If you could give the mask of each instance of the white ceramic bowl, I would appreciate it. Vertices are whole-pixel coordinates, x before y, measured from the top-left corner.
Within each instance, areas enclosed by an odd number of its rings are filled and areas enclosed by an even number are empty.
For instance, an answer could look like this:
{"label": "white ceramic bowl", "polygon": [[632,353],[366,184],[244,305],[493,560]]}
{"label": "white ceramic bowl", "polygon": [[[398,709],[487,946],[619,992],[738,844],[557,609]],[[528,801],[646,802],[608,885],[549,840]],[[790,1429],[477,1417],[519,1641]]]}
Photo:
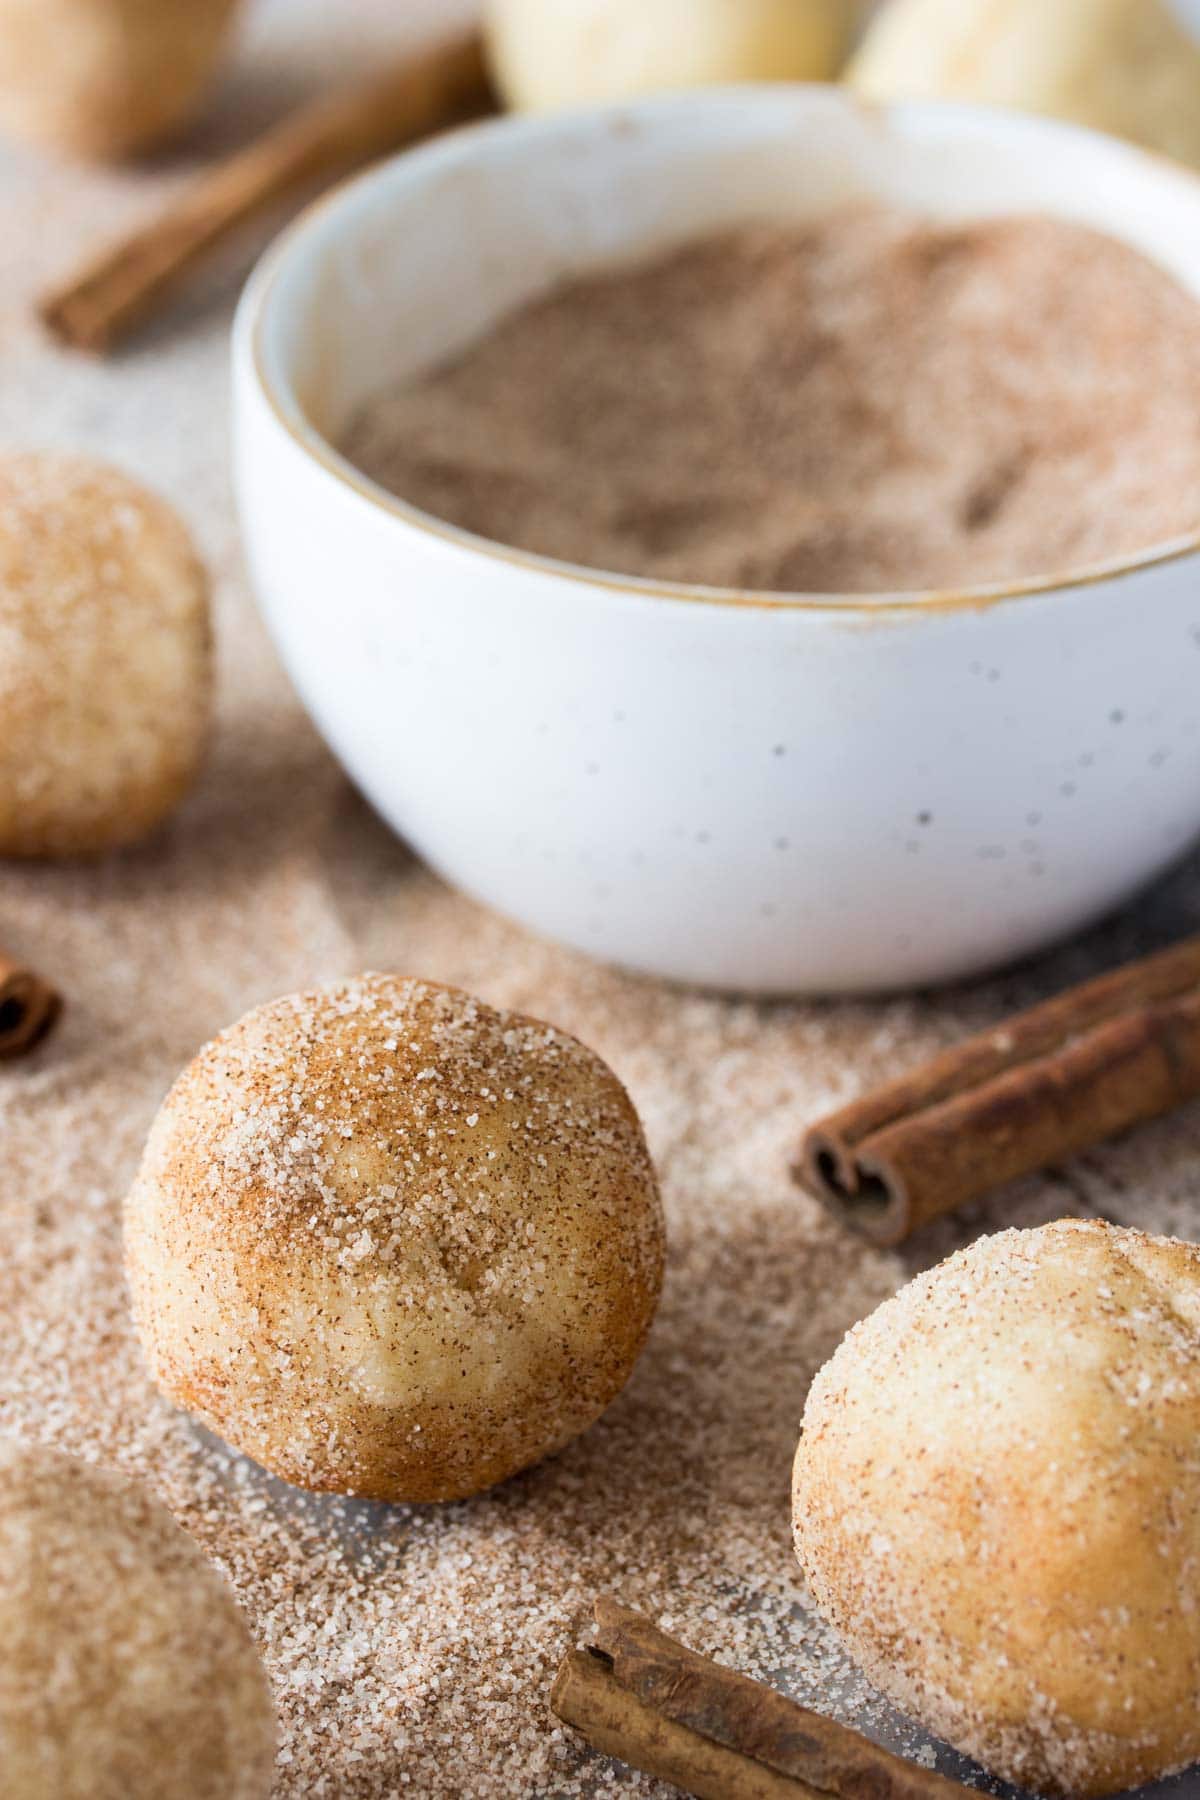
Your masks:
{"label": "white ceramic bowl", "polygon": [[752,216],[807,215],[853,196],[875,195],[951,216],[1037,209],[1100,226],[1142,247],[1200,292],[1200,182],[1111,140],[1032,119],[933,104],[867,111],[832,89],[759,88],[685,95],[591,114],[502,121],[453,135],[352,182],[286,233],[250,283],[236,327],[236,478],[254,583],[294,683],[346,768],[383,815],[448,879],[538,931],[644,971],[720,987],[768,992],[880,990],[959,977],[1034,950],[1112,908],[1176,857],[1200,829],[1200,590],[1195,539],[1160,548],[1136,562],[998,590],[870,599],[756,596],[604,576],[486,543],[385,495],[331,448],[351,412],[380,381],[422,368],[464,346],[502,313],[562,276]]}

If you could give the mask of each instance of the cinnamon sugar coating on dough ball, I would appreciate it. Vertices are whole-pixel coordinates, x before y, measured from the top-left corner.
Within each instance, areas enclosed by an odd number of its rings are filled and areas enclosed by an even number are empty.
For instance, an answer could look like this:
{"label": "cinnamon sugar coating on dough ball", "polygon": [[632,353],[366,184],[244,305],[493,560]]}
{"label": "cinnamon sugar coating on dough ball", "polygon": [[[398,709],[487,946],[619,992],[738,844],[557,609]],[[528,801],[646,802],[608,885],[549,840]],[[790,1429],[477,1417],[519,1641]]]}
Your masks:
{"label": "cinnamon sugar coating on dough ball", "polygon": [[430,983],[370,974],[331,988],[287,997],[257,1009],[206,1047],[173,1087],[156,1121],[126,1211],[127,1267],[137,1325],[151,1369],[163,1391],[265,1467],[301,1486],[406,1501],[448,1500],[475,1493],[560,1448],[593,1422],[624,1386],[645,1340],[660,1293],[665,1243],[656,1181],[637,1117],[619,1081],[599,1058],[564,1032]]}
{"label": "cinnamon sugar coating on dough ball", "polygon": [[227,1585],[165,1509],[132,1481],[42,1449],[0,1441],[0,1788],[9,1800],[265,1800],[272,1789],[275,1754],[275,1718],[269,1688],[248,1627]]}
{"label": "cinnamon sugar coating on dough ball", "polygon": [[35,857],[96,853],[137,840],[158,824],[178,802],[196,774],[206,741],[211,699],[211,653],[207,577],[184,528],[170,507],[118,470],[77,458],[50,455],[0,456],[0,855]]}
{"label": "cinnamon sugar coating on dough ball", "polygon": [[907,1713],[993,1771],[1035,1792],[1112,1794],[1185,1766],[1200,1753],[1200,1248],[1094,1222],[1066,1222],[984,1239],[913,1282],[851,1331],[811,1388],[793,1473],[796,1547],[817,1605],[870,1678]]}

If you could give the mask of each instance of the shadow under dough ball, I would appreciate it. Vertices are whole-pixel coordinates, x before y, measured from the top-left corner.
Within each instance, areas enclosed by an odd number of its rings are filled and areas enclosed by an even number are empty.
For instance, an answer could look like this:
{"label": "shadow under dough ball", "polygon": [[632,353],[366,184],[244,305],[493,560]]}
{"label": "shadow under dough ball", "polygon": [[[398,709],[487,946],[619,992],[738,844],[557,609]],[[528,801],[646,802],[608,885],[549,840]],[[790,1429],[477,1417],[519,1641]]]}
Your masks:
{"label": "shadow under dough ball", "polygon": [[562,1447],[592,1423],[625,1385],[645,1339],[661,1289],[665,1235],[655,1177],[637,1117],[623,1087],[599,1057],[559,1030],[432,983],[369,974],[337,986],[284,998],[255,1010],[208,1045],[178,1080],[157,1117],[125,1212],[126,1261],[136,1323],[151,1370],[163,1391],[265,1467],[300,1486],[398,1501],[450,1500],[473,1494]]}
{"label": "shadow under dough ball", "polygon": [[985,1238],[914,1281],[852,1330],[812,1386],[793,1470],[796,1550],[817,1604],[867,1675],[902,1709],[996,1773],[1033,1791],[1088,1796],[1116,1793],[1189,1764],[1200,1750],[1200,1247],[1093,1222],[1065,1222]]}
{"label": "shadow under dough ball", "polygon": [[28,453],[0,457],[0,856],[41,857],[93,854],[134,842],[156,827],[183,797],[198,769],[208,736],[212,684],[208,578],[184,527],[170,507],[117,469],[76,457]]}
{"label": "shadow under dough ball", "polygon": [[275,1716],[268,1684],[248,1627],[227,1585],[165,1508],[130,1480],[40,1448],[0,1440],[0,1790],[10,1800],[268,1800],[275,1762]]}

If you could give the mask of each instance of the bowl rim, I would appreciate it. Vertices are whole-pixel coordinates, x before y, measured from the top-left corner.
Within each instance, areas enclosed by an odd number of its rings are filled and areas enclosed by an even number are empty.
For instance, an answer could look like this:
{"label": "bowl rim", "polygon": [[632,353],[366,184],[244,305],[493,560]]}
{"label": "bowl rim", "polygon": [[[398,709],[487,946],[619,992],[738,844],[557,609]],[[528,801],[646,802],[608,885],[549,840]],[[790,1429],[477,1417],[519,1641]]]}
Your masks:
{"label": "bowl rim", "polygon": [[849,616],[983,611],[1001,604],[1079,590],[1126,578],[1194,556],[1200,549],[1200,528],[1133,554],[1061,572],[1008,581],[926,590],[833,593],[746,589],[642,577],[576,563],[510,545],[455,525],[390,492],[361,471],[310,421],[289,382],[275,383],[262,339],[283,271],[319,224],[362,189],[389,180],[398,166],[429,174],[488,143],[520,133],[535,139],[565,127],[601,127],[677,111],[803,98],[817,93],[892,129],[930,118],[1053,141],[1089,145],[1093,151],[1143,166],[1147,175],[1191,187],[1200,207],[1200,172],[1125,140],[1075,124],[998,107],[943,100],[923,100],[884,104],[866,100],[834,84],[790,82],[715,86],[550,113],[504,115],[462,125],[388,157],[340,181],[308,205],[272,241],[252,271],[241,296],[234,324],[234,345],[243,349],[257,387],[279,427],[310,460],[375,510],[460,552],[638,600],[683,602],[693,606]]}

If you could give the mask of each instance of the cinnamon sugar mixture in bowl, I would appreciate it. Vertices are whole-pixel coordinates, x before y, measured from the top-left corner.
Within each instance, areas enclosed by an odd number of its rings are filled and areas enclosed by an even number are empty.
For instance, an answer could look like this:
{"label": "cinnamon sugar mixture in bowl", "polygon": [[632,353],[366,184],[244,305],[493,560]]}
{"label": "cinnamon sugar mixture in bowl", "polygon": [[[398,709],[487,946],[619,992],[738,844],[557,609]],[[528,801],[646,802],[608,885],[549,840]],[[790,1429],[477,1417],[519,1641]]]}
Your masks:
{"label": "cinnamon sugar mixture in bowl", "polygon": [[478,535],[576,564],[675,581],[776,592],[888,592],[998,583],[1108,562],[1178,538],[1200,524],[1200,311],[1193,296],[1136,250],[1080,225],[1033,215],[945,225],[890,206],[853,205],[803,224],[752,225],[693,240],[651,261],[576,278],[508,316],[456,361],[373,396],[345,433],[344,454],[391,493]]}

